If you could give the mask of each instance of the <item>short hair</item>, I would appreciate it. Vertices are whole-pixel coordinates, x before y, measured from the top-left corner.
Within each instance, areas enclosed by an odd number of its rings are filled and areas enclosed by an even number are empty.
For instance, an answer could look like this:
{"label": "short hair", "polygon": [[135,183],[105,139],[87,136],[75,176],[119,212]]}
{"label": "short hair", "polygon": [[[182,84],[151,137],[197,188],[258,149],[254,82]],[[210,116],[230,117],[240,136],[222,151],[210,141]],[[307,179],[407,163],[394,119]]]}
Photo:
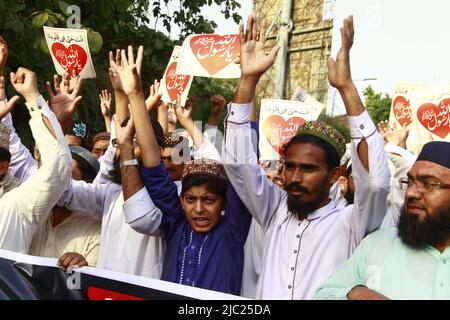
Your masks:
{"label": "short hair", "polygon": [[7,149],[0,147],[0,161],[6,161],[10,162],[11,160],[11,153]]}
{"label": "short hair", "polygon": [[284,147],[283,150],[284,157],[286,157],[287,152],[290,146],[297,144],[302,144],[309,143],[317,146],[321,148],[325,151],[326,155],[327,164],[329,169],[340,166],[340,158],[336,150],[327,142],[315,136],[306,134],[295,135]]}
{"label": "short hair", "polygon": [[191,188],[195,186],[205,185],[209,192],[219,195],[225,203],[226,199],[227,187],[228,183],[227,181],[219,177],[211,175],[203,174],[195,174],[187,177],[182,181],[182,187],[181,196]]}

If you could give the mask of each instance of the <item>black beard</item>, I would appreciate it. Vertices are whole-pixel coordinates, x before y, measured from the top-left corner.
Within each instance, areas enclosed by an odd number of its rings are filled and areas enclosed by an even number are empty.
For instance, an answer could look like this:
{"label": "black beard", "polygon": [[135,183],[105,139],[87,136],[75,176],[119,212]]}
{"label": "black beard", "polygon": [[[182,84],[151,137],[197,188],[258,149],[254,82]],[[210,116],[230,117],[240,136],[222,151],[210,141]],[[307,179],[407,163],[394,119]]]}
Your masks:
{"label": "black beard", "polygon": [[301,220],[306,219],[309,213],[317,209],[318,204],[319,206],[319,201],[312,202],[310,201],[306,202],[299,198],[288,194],[287,204],[289,212],[296,214],[300,221]]}
{"label": "black beard", "polygon": [[432,217],[428,213],[422,222],[418,221],[418,216],[416,215],[407,213],[403,207],[398,224],[398,235],[404,244],[412,248],[421,249],[428,245],[435,246],[444,242],[450,238],[450,204],[447,204],[446,206],[439,210],[438,209]]}
{"label": "black beard", "polygon": [[[287,204],[289,212],[297,215],[300,220],[306,219],[309,213],[317,209],[321,200],[320,198],[316,201],[305,201],[298,197],[293,196],[288,193]],[[310,193],[307,188],[299,184],[294,182],[285,186],[285,190],[288,191],[293,190],[300,191],[306,194]]]}

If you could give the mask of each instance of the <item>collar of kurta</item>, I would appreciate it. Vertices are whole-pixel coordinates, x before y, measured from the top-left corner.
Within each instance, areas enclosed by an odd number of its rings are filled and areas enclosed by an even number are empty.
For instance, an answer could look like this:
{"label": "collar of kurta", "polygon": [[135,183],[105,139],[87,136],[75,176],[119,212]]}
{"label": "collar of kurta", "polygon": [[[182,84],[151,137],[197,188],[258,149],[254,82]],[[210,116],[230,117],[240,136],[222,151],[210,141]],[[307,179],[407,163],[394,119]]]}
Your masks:
{"label": "collar of kurta", "polygon": [[[308,214],[306,221],[310,222],[313,221],[317,220],[328,213],[336,208],[336,203],[332,200],[330,199],[329,203],[326,205]],[[279,223],[278,227],[279,227],[288,220],[291,214],[288,210],[286,215],[284,219]]]}

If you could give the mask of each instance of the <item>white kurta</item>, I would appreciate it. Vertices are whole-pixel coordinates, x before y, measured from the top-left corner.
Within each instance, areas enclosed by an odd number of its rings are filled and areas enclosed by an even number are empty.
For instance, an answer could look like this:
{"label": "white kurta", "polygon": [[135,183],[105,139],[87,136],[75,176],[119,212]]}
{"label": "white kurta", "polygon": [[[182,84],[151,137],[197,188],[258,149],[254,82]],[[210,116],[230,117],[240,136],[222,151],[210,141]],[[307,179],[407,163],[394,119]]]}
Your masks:
{"label": "white kurta", "polygon": [[349,117],[352,138],[365,136],[369,149],[369,174],[364,168],[357,154],[356,147],[358,141],[353,141],[352,150],[353,174],[356,186],[355,205],[346,207],[337,206],[332,200],[325,206],[309,214],[307,219],[300,221],[297,216],[288,212],[287,203],[287,193],[270,182],[257,164],[256,156],[251,147],[251,138],[249,119],[250,105],[229,105],[226,127],[225,148],[223,153],[225,167],[228,177],[236,189],[239,196],[250,212],[261,225],[266,235],[263,259],[263,266],[257,287],[256,299],[311,299],[316,289],[335,271],[338,266],[348,259],[365,235],[379,228],[386,212],[386,199],[390,185],[390,175],[382,140],[367,112],[357,117]]}
{"label": "white kurta", "polygon": [[[31,116],[30,125],[34,138],[40,149],[43,165],[30,176],[19,186],[3,195],[0,199],[0,248],[27,254],[34,234],[40,223],[44,222],[63,192],[70,178],[71,172],[70,168],[71,160],[70,152],[66,143],[58,121],[47,105],[41,95],[35,105],[27,104]],[[42,114],[48,118],[57,138],[53,137],[43,122]],[[11,158],[11,167],[18,164],[14,162],[15,157]],[[16,154],[16,150],[10,150],[11,154]]]}
{"label": "white kurta", "polygon": [[164,249],[164,241],[160,236],[148,236],[134,231],[130,224],[137,223],[141,218],[151,216],[155,220],[152,225],[156,227],[147,232],[157,235],[162,213],[153,203],[145,187],[126,201],[124,200],[121,186],[113,183],[103,184],[89,184],[83,181],[76,181],[72,180],[67,191],[58,204],[72,210],[87,214],[102,220],[102,226],[99,256],[97,262],[97,268],[104,269],[159,279],[161,274]]}
{"label": "white kurta", "polygon": [[56,226],[52,225],[53,217],[51,213],[46,221],[40,225],[33,238],[30,249],[30,255],[46,257],[60,258],[64,253],[71,252],[75,252],[81,254],[86,260],[89,266],[96,267],[100,244],[101,221],[80,214],[76,212],[71,212],[73,213]]}

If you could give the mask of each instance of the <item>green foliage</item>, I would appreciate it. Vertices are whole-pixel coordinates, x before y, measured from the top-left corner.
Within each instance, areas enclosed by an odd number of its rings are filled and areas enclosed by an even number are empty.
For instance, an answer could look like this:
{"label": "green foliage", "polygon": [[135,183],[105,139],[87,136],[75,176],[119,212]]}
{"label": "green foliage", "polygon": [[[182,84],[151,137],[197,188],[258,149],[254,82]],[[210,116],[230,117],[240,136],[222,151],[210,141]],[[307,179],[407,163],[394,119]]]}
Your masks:
{"label": "green foliage", "polygon": [[[163,34],[148,27],[155,19],[162,19],[168,30],[172,22],[180,26],[184,36],[194,33],[212,32],[215,24],[204,19],[200,14],[200,8],[204,5],[210,5],[214,2],[220,5],[222,12],[236,21],[240,18],[234,11],[241,6],[235,0],[189,0],[179,1],[179,10],[167,15],[162,14],[161,5],[167,6],[168,0],[92,0],[72,0],[70,4],[80,6],[82,28],[88,29],[88,39],[97,78],[84,81],[84,87],[80,94],[83,99],[78,109],[76,118],[86,123],[91,134],[104,130],[103,119],[100,112],[98,95],[101,89],[107,89],[112,92],[108,74],[108,52],[131,45],[143,45],[145,50],[142,71],[142,82],[145,94],[148,94],[149,85],[155,79],[161,79],[174,45],[179,43],[175,43]],[[45,81],[52,81],[55,71],[43,33],[42,26],[66,27],[66,22],[72,13],[67,11],[69,3],[64,1],[36,0],[1,0],[0,5],[0,33],[9,44],[10,52],[5,72],[8,77],[10,71],[14,71],[19,67],[25,67],[37,72],[40,91],[46,98]],[[225,83],[223,89],[220,81],[199,78],[195,80],[191,90],[193,96],[197,96],[200,100],[195,106],[195,116],[205,118],[203,108],[209,109],[209,93],[220,93],[230,97],[231,93],[223,93],[230,87]],[[14,123],[24,143],[29,147],[33,141],[27,124],[29,117],[22,100],[13,112]],[[8,97],[16,94],[9,83],[7,89]]]}
{"label": "green foliage", "polygon": [[376,93],[370,85],[364,90],[363,94],[365,98],[365,105],[367,109],[375,124],[383,120],[388,120],[389,116],[392,100],[389,95],[380,93]]}
{"label": "green foliage", "polygon": [[[190,92],[190,99],[193,104],[193,119],[202,122],[203,126],[206,124],[210,114],[210,98],[216,94],[221,94],[226,99],[227,103],[231,101],[233,97],[237,83],[237,80],[212,79],[200,77],[195,77]],[[223,131],[223,119],[226,112],[224,111],[221,116],[221,119],[219,123],[219,129]]]}

